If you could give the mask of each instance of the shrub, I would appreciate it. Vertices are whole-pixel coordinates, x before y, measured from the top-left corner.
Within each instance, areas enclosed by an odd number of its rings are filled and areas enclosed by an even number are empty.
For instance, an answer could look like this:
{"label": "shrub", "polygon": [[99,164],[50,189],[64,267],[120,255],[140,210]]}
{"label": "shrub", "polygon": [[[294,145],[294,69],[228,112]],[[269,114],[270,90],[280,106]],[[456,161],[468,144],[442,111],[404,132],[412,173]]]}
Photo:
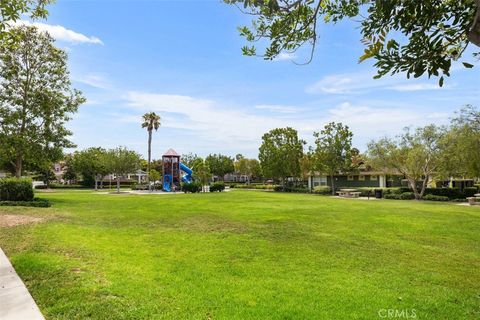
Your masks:
{"label": "shrub", "polygon": [[234,187],[240,189],[250,189],[267,190],[274,190],[276,186],[274,185],[255,184],[238,184]]}
{"label": "shrub", "polygon": [[[50,184],[50,189],[85,189],[90,188],[83,185],[77,184]],[[104,182],[104,189],[106,185]],[[38,190],[38,187],[37,188]]]}
{"label": "shrub", "polygon": [[213,184],[210,187],[210,192],[218,192],[216,191],[220,192],[224,191],[225,187],[225,184],[222,182],[217,182]]}
{"label": "shrub", "polygon": [[0,206],[16,206],[35,207],[49,207],[51,206],[50,202],[46,199],[43,199],[35,198],[31,201],[0,201]]}
{"label": "shrub", "polygon": [[136,184],[132,186],[132,190],[147,190],[149,189],[148,184]]}
{"label": "shrub", "polygon": [[415,199],[415,196],[413,192],[404,192],[400,194],[399,197],[400,200],[410,200]]}
{"label": "shrub", "polygon": [[475,194],[479,193],[478,188],[476,187],[468,187],[463,190],[465,198],[469,197],[473,197]]}
{"label": "shrub", "polygon": [[472,197],[478,192],[476,187],[469,187],[462,190],[458,188],[427,188],[425,191],[425,195],[430,195],[441,196],[449,198],[449,200],[457,199],[461,199],[469,197]]}
{"label": "shrub", "polygon": [[411,200],[415,198],[414,193],[412,192],[405,192],[401,193],[387,193],[383,195],[383,198],[387,199],[400,200]]}
{"label": "shrub", "polygon": [[332,192],[331,187],[327,186],[317,186],[313,188],[313,193],[321,195],[331,195]]}
{"label": "shrub", "polygon": [[192,182],[188,183],[183,183],[182,186],[182,190],[186,193],[190,192],[191,193],[197,193],[202,191],[202,187],[201,183],[195,182]]}
{"label": "shrub", "polygon": [[445,196],[440,196],[428,194],[423,197],[423,200],[434,201],[449,201],[449,198]]}
{"label": "shrub", "polygon": [[6,179],[0,179],[0,201],[32,201],[34,197],[34,192],[32,182],[30,179],[4,178]]}
{"label": "shrub", "polygon": [[398,194],[388,193],[386,194],[384,194],[383,197],[384,199],[399,200],[399,196]]}

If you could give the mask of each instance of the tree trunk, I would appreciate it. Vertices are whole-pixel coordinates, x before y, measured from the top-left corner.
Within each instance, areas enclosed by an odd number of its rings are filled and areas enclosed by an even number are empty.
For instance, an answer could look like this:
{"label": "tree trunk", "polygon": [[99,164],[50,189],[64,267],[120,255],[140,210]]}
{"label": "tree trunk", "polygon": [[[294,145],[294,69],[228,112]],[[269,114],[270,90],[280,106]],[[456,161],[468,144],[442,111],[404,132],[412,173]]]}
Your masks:
{"label": "tree trunk", "polygon": [[336,192],[335,194],[335,190],[334,175],[332,174],[330,175],[331,181],[332,195],[335,196]]}
{"label": "tree trunk", "polygon": [[476,12],[474,20],[472,25],[468,33],[468,40],[475,45],[480,47],[480,0],[477,0],[476,3],[477,9],[476,7]]}
{"label": "tree trunk", "polygon": [[98,189],[98,179],[96,174],[95,176],[95,191],[99,190]]}
{"label": "tree trunk", "polygon": [[117,193],[120,193],[120,183],[119,176],[117,176]]}
{"label": "tree trunk", "polygon": [[415,197],[415,200],[420,200],[421,198],[420,192],[419,194],[417,187],[415,179],[408,178],[408,181],[413,192]]}
{"label": "tree trunk", "polygon": [[152,130],[149,130],[148,133],[149,133],[148,142],[148,155],[147,172],[147,180],[149,191],[150,193],[151,189],[150,178],[149,174],[150,172],[151,152],[152,132]]}
{"label": "tree trunk", "polygon": [[17,155],[15,163],[15,177],[17,178],[21,178],[22,172],[23,159],[21,154],[19,153],[17,153]]}
{"label": "tree trunk", "polygon": [[419,195],[419,200],[423,198],[429,179],[429,176],[426,176],[423,181],[422,183],[422,187],[420,192]]}

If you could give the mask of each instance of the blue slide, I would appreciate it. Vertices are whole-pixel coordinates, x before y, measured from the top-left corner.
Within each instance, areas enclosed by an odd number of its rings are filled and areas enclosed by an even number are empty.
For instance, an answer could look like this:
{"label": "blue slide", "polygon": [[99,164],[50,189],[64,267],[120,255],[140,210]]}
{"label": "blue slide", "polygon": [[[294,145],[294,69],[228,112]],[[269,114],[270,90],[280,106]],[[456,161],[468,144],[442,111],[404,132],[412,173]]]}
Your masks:
{"label": "blue slide", "polygon": [[180,169],[186,173],[182,178],[182,182],[187,183],[193,182],[192,181],[192,175],[193,171],[188,167],[182,163],[180,163]]}
{"label": "blue slide", "polygon": [[172,181],[172,175],[168,174],[166,174],[165,176],[164,174],[163,185],[163,190],[167,192],[170,192],[171,190],[171,186],[170,188]]}

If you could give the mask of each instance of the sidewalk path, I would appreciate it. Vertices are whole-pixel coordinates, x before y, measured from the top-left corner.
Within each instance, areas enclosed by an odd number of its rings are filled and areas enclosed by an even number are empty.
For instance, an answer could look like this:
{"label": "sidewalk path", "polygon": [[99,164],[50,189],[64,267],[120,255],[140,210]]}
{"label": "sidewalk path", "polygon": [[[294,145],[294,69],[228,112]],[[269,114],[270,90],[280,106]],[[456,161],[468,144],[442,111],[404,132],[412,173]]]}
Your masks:
{"label": "sidewalk path", "polygon": [[15,271],[10,262],[2,250],[0,248],[0,320],[44,320],[44,318],[35,302],[24,284]]}

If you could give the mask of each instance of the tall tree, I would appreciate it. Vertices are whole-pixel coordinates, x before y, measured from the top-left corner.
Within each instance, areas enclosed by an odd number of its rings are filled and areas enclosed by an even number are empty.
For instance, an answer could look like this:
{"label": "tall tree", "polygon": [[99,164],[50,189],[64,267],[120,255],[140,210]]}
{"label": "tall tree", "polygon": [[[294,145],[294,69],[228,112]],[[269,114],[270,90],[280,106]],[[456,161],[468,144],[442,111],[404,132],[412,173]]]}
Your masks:
{"label": "tall tree", "polygon": [[440,145],[443,153],[439,167],[439,172],[443,173],[444,178],[465,177],[476,178],[480,177],[480,110],[474,106],[468,105],[461,109],[453,120],[448,132],[441,138]]}
{"label": "tall tree", "polygon": [[195,161],[200,158],[199,157],[197,154],[194,154],[190,152],[190,153],[181,155],[181,162],[187,166],[188,167],[193,168]]}
{"label": "tall tree", "polygon": [[90,181],[94,182],[94,187],[96,191],[98,188],[98,181],[103,179],[103,177],[110,173],[109,168],[109,161],[107,153],[105,149],[97,147],[93,147],[75,153],[72,158],[70,162],[74,172],[78,172],[82,175],[83,183],[88,186],[91,182]]}
{"label": "tall tree", "polygon": [[230,173],[234,171],[234,162],[232,158],[224,155],[218,154],[210,154],[210,155],[206,157],[205,161],[208,165],[213,175],[217,176],[218,177],[223,180],[224,180],[224,178],[225,174]]}
{"label": "tall tree", "polygon": [[[293,52],[305,44],[311,44],[311,53],[307,63],[312,60],[319,35],[320,23],[336,23],[347,18],[359,23],[365,49],[365,53],[360,57],[360,61],[370,58],[376,59],[375,66],[378,71],[377,78],[390,73],[405,72],[409,76],[419,77],[425,73],[429,76],[440,76],[439,83],[443,85],[443,76],[449,76],[452,61],[459,59],[470,44],[480,47],[480,0],[445,1],[441,0],[329,0],[271,0],[267,1],[249,0],[224,0],[227,4],[244,5],[242,11],[256,17],[252,28],[240,27],[240,34],[252,43],[265,38],[268,43],[262,56],[266,59],[273,59],[283,52]],[[256,46],[246,46],[241,49],[245,55],[257,55]],[[473,67],[465,62],[465,67]],[[478,57],[480,52],[473,53]]]}
{"label": "tall tree", "polygon": [[210,168],[208,164],[205,160],[201,158],[197,158],[194,162],[192,168],[194,172],[193,175],[194,175],[194,179],[199,181],[202,185],[202,188],[205,192],[205,190],[204,186],[209,184],[209,182],[212,177],[211,169]]}
{"label": "tall tree", "polygon": [[[146,128],[148,133],[148,157],[147,172],[150,172],[151,154],[151,146],[152,140],[153,130],[157,131],[161,124],[160,121],[161,121],[161,117],[154,112],[148,112],[150,113],[145,113],[142,117],[143,119],[142,128]],[[148,176],[148,180],[149,190],[151,190],[150,180],[150,176]]]}
{"label": "tall tree", "polygon": [[350,131],[348,126],[345,126],[341,123],[332,122],[326,125],[323,130],[314,133],[316,147],[314,153],[314,168],[319,171],[324,173],[330,176],[332,190],[332,194],[335,195],[335,185],[334,174],[349,172],[352,166],[352,141],[353,133]]}
{"label": "tall tree", "polygon": [[284,187],[288,177],[294,177],[299,175],[300,169],[299,162],[303,155],[303,147],[305,143],[301,138],[299,140],[297,131],[292,127],[274,129],[263,135],[262,139],[262,143],[259,149],[259,157],[264,175],[272,178],[279,179]]}
{"label": "tall tree", "polygon": [[404,133],[395,139],[387,138],[383,138],[377,141],[370,142],[368,146],[368,151],[369,159],[375,167],[391,171],[395,171],[405,176],[417,200],[422,199],[428,184],[437,173],[441,159],[441,153],[440,142],[444,134],[444,129],[434,125],[430,125],[425,127],[414,130],[407,128]]}
{"label": "tall tree", "polygon": [[19,40],[17,45],[11,46],[0,44],[0,106],[0,137],[2,153],[14,168],[16,177],[21,177],[24,161],[34,162],[38,155],[39,150],[47,148],[62,148],[75,146],[66,138],[72,133],[64,126],[71,116],[85,100],[79,90],[71,89],[71,84],[67,67],[67,56],[65,52],[55,47],[53,38],[47,34],[40,32],[35,27],[20,27],[12,30]]}
{"label": "tall tree", "polygon": [[261,176],[261,169],[259,161],[256,159],[250,159],[242,157],[241,157],[234,164],[236,172],[247,177],[247,183],[249,184],[252,178],[253,177],[257,177]]}
{"label": "tall tree", "polygon": [[130,173],[134,172],[139,168],[140,162],[140,155],[135,152],[128,149],[124,147],[117,147],[119,148],[112,149],[107,152],[107,165],[108,171],[116,175],[117,187],[117,193],[120,193],[120,178]]}

